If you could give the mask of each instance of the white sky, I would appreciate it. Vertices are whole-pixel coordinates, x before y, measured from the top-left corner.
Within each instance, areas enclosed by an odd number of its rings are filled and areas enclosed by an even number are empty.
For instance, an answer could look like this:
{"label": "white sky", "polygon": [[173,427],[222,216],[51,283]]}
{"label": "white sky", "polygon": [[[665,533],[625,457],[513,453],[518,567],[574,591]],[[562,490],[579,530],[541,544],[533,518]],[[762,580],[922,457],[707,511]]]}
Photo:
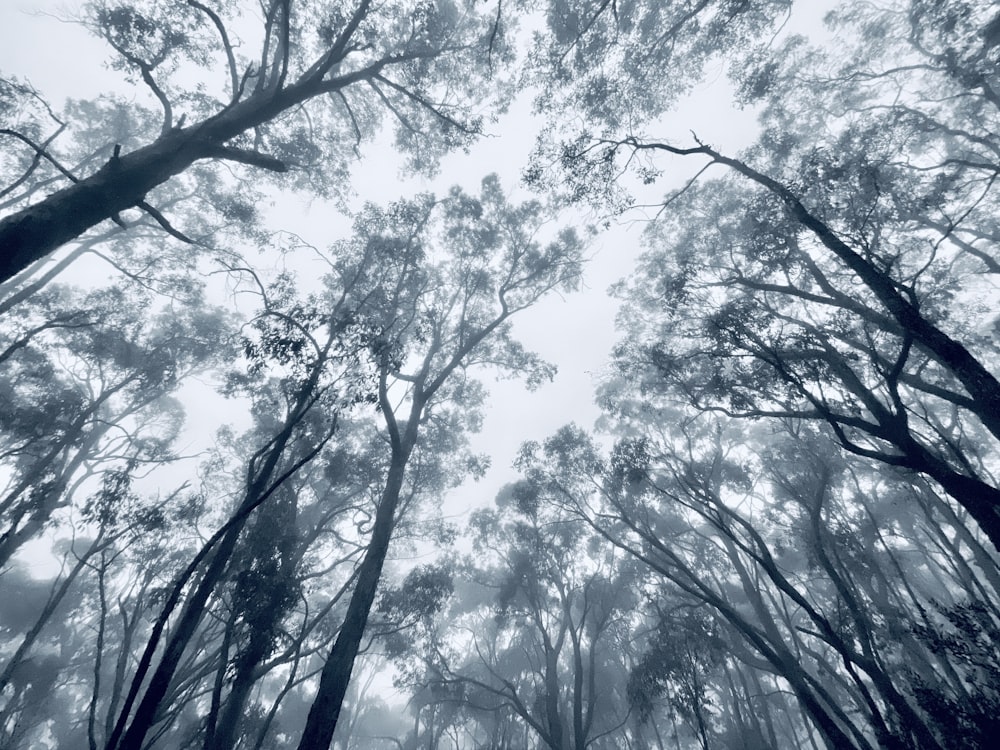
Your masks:
{"label": "white sky", "polygon": [[[564,298],[551,297],[520,316],[514,324],[517,337],[560,367],[555,381],[530,394],[516,381],[487,383],[493,399],[482,434],[473,437],[474,449],[492,455],[494,465],[484,481],[458,489],[448,505],[458,510],[490,502],[501,485],[515,478],[510,465],[521,441],[542,439],[570,420],[589,428],[598,416],[592,392],[604,369],[611,348],[618,338],[614,325],[617,304],[606,295],[607,286],[630,273],[639,250],[643,221],[638,213],[596,236],[581,292]],[[72,0],[0,0],[0,73],[25,78],[57,105],[66,97],[85,98],[123,86],[121,76],[102,65],[108,54],[106,46],[79,26],[59,20],[56,16],[68,17],[79,3]],[[439,178],[430,183],[423,179],[399,180],[397,160],[386,145],[368,144],[363,148],[364,160],[355,170],[355,187],[361,200],[388,201],[422,190],[442,192],[455,182],[472,191],[484,175],[497,171],[506,190],[527,198],[518,182],[533,144],[538,122],[526,98],[515,103],[509,115],[491,130],[498,136],[485,139],[468,155],[458,153],[445,159]],[[756,130],[753,114],[731,108],[721,63],[709,71],[708,78],[654,133],[659,137],[674,137],[678,143],[688,142],[690,129],[722,151],[732,153],[751,142]],[[328,221],[329,214],[319,206],[307,207],[303,196],[282,200],[291,206],[275,228],[289,229],[321,245],[327,243],[320,220]],[[827,0],[800,1],[789,30],[815,29],[822,14],[832,4]],[[217,408],[189,408],[191,434],[202,434],[213,428]],[[700,165],[684,162],[670,180],[661,180],[651,198],[666,193]],[[210,389],[198,385],[185,391],[192,399],[211,399]]]}

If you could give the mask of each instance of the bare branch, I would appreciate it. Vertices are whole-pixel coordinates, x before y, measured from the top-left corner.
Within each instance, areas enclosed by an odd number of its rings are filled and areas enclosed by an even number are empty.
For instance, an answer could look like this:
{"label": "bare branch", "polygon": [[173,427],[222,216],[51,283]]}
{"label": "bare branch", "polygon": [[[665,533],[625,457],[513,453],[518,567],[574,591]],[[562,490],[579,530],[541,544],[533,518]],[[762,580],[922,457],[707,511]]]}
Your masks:
{"label": "bare branch", "polygon": [[141,78],[160,103],[163,111],[163,119],[161,127],[161,135],[169,132],[173,126],[172,106],[167,96],[153,78],[152,73],[156,66],[148,63],[127,50],[115,41],[109,33],[104,33],[103,37],[113,49],[119,53],[124,59],[139,69]]}
{"label": "bare branch", "polygon": [[353,35],[367,15],[371,5],[372,0],[363,0],[359,4],[351,18],[327,52],[303,74],[302,79],[305,80],[315,78],[321,79],[339,62],[350,52],[348,45]]}
{"label": "bare branch", "polygon": [[47,152],[48,147],[66,128],[66,124],[61,124],[57,131],[39,146],[35,145],[29,138],[9,129],[0,130],[0,133],[16,137],[28,144],[35,152],[32,162],[24,174],[5,189],[0,192],[1,199],[19,187],[34,173],[43,157],[55,165],[70,179],[74,179],[67,171],[62,169]]}
{"label": "bare branch", "polygon": [[272,0],[265,19],[264,38],[261,48],[261,55],[259,67],[259,77],[255,87],[255,92],[263,90],[266,86],[267,80],[270,76],[269,51],[271,47],[271,42],[275,16],[278,6],[279,0]]}
{"label": "bare branch", "polygon": [[488,52],[487,52],[491,70],[492,70],[492,59],[494,46],[498,33],[502,16],[502,0],[498,0],[497,5],[497,12],[491,33],[488,46]]}
{"label": "bare branch", "polygon": [[276,83],[276,88],[282,88],[287,76],[290,53],[290,19],[291,11],[290,0],[281,0],[281,23],[279,45],[281,63],[280,68],[280,73]]}
{"label": "bare branch", "polygon": [[411,124],[405,116],[373,81],[369,80],[367,84],[374,90],[385,105],[395,116],[403,126],[407,128],[411,133],[417,134],[420,132],[418,128]]}
{"label": "bare branch", "polygon": [[35,151],[35,161],[27,173],[9,188],[0,193],[0,197],[4,196],[24,181],[37,165],[37,161],[42,158],[50,162],[61,174],[74,183],[80,180],[48,153],[47,148],[66,127],[64,123],[56,133],[45,141],[42,145],[38,145],[30,138],[16,131],[9,129],[0,129],[0,135],[7,135],[22,141]]}
{"label": "bare branch", "polygon": [[431,102],[411,90],[392,81],[377,72],[373,77],[422,107],[428,110],[444,122],[464,133],[472,135],[478,134],[477,131],[458,121],[441,111],[440,105]]}
{"label": "bare branch", "polygon": [[145,201],[140,201],[137,205],[148,214],[169,234],[185,243],[194,245],[199,244],[172,226],[166,218],[155,208]]}
{"label": "bare branch", "polygon": [[255,151],[223,146],[219,146],[210,151],[210,156],[240,163],[284,174],[289,169],[286,163],[275,157]]}
{"label": "bare branch", "polygon": [[214,11],[197,0],[187,0],[188,5],[197,9],[208,15],[211,20],[219,32],[227,58],[228,68],[230,73],[233,101],[237,100],[242,89],[232,46],[229,39],[224,25],[220,17]]}

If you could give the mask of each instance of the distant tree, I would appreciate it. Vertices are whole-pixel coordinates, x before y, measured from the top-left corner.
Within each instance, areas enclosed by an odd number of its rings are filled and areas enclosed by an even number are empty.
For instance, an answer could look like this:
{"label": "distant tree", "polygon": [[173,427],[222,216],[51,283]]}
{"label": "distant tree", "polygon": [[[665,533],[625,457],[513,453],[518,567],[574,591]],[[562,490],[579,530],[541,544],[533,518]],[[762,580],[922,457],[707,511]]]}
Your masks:
{"label": "distant tree", "polygon": [[125,466],[147,470],[172,459],[172,446],[182,422],[182,408],[172,395],[189,376],[214,366],[225,353],[229,331],[226,315],[216,308],[168,310],[146,316],[140,313],[153,297],[129,283],[83,294],[66,287],[53,287],[15,306],[18,316],[0,336],[0,409],[5,427],[0,438],[0,460],[8,471],[0,505],[0,567],[25,543],[40,535],[58,509],[68,507],[78,489],[90,477]]}
{"label": "distant tree", "polygon": [[655,701],[662,696],[666,696],[671,714],[690,724],[702,750],[710,750],[716,735],[711,715],[714,701],[711,693],[717,667],[723,660],[727,645],[716,631],[718,625],[713,619],[692,608],[673,612],[661,612],[655,622],[655,629],[647,641],[645,650],[629,675],[628,694],[630,701],[644,721],[650,720],[655,710]]}
{"label": "distant tree", "polygon": [[637,599],[634,566],[615,557],[581,521],[547,502],[530,483],[517,483],[500,491],[496,510],[478,511],[469,522],[476,552],[460,570],[462,596],[443,612],[430,642],[407,653],[406,679],[423,692],[414,719],[424,729],[412,739],[438,747],[435,732],[441,735],[445,716],[481,742],[498,731],[511,732],[496,717],[509,717],[509,723],[544,746],[553,750],[620,747],[629,713],[621,647],[631,639],[632,611]]}
{"label": "distant tree", "polygon": [[406,735],[407,716],[397,706],[387,703],[381,695],[375,678],[384,676],[386,665],[383,659],[377,656],[359,658],[335,736],[333,746],[334,750],[399,750],[403,745],[398,738]]}

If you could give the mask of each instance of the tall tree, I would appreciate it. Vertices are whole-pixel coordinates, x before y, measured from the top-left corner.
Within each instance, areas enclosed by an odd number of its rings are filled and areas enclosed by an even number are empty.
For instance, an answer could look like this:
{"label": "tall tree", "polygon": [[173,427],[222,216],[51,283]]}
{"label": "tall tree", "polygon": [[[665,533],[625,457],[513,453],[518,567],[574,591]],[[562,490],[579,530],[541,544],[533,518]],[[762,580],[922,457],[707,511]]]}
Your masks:
{"label": "tall tree", "polygon": [[[857,43],[857,54],[846,58],[797,38],[740,72],[745,100],[763,105],[763,136],[743,158],[731,157],[702,142],[683,147],[633,133],[610,138],[580,137],[565,152],[573,180],[599,185],[632,166],[655,181],[661,155],[704,159],[697,177],[712,167],[730,172],[724,181],[691,185],[667,197],[640,279],[631,284],[635,327],[646,331],[624,357],[644,362],[702,407],[751,417],[784,416],[824,420],[848,451],[932,477],[974,517],[996,546],[1000,546],[1000,493],[987,465],[1000,437],[1000,382],[991,367],[996,342],[970,312],[989,309],[989,291],[976,277],[996,272],[989,240],[979,228],[996,205],[993,79],[984,72],[992,47],[983,33],[969,37],[960,55],[954,37],[993,17],[955,1],[934,12],[915,1],[877,11],[848,2],[830,21]],[[890,40],[886,45],[871,45],[874,36]],[[897,86],[907,93],[893,99]]]}
{"label": "tall tree", "polygon": [[[399,145],[410,150],[414,166],[433,163],[442,148],[466,143],[482,130],[478,111],[485,89],[506,97],[505,84],[494,76],[507,55],[506,13],[482,12],[471,3],[393,3],[268,0],[255,25],[253,12],[233,4],[180,0],[169,2],[98,0],[89,4],[83,21],[108,43],[115,55],[112,65],[143,84],[159,108],[159,122],[134,138],[136,147],[126,152],[120,141],[103,144],[96,171],[92,159],[71,170],[62,164],[55,144],[69,125],[50,110],[24,122],[14,115],[0,132],[20,154],[11,168],[10,186],[29,203],[0,221],[0,282],[104,220],[122,221],[119,213],[136,207],[147,213],[177,238],[190,242],[154,205],[156,188],[203,160],[223,161],[274,174],[303,170],[310,175],[312,189],[334,194],[343,193],[345,164],[362,140],[373,137],[385,113],[396,119]],[[18,114],[17,103],[37,96],[16,81],[7,81],[0,91],[5,110]],[[72,184],[37,198],[33,182],[66,180]],[[245,56],[239,36],[243,32],[260,39],[257,55]],[[184,84],[189,80],[215,81],[207,93]]]}
{"label": "tall tree", "polygon": [[[480,197],[468,196],[455,189],[438,205],[429,199],[401,208],[404,221],[387,222],[381,214],[360,217],[377,229],[393,224],[403,233],[371,236],[369,241],[392,247],[401,271],[397,286],[384,292],[393,317],[385,321],[377,349],[378,405],[385,422],[390,460],[369,541],[338,636],[323,668],[317,693],[299,743],[300,749],[329,747],[373,603],[395,525],[410,463],[423,431],[450,412],[459,425],[476,416],[467,406],[475,402],[477,388],[468,380],[467,369],[478,364],[522,374],[531,384],[548,373],[547,367],[512,339],[509,319],[552,290],[573,288],[579,275],[581,243],[574,231],[566,229],[546,244],[536,237],[545,216],[540,202],[510,205],[500,190],[497,177],[484,179]],[[433,238],[440,243],[439,249],[424,244]],[[435,253],[440,253],[441,261],[432,264]]]}
{"label": "tall tree", "polygon": [[[357,320],[358,308],[382,276],[362,265],[347,266],[344,273],[331,277],[329,295],[300,303],[289,276],[279,276],[271,286],[261,288],[264,309],[252,320],[243,343],[249,375],[234,378],[232,386],[252,386],[256,416],[262,421],[248,459],[244,460],[240,498],[219,527],[175,579],[150,634],[115,726],[107,741],[107,748],[139,748],[160,717],[161,711],[186,652],[195,639],[209,603],[229,571],[250,518],[261,524],[261,516],[278,512],[288,482],[319,455],[337,429],[341,414],[364,400],[368,383],[364,357],[373,330]],[[267,617],[256,617],[249,630],[256,654],[247,668],[257,665],[270,643],[274,624]],[[186,592],[187,596],[164,644],[160,643],[167,625]],[[258,378],[273,367],[282,371],[283,378]],[[238,685],[240,691],[249,688],[250,673]],[[288,595],[278,590],[276,606]],[[151,664],[156,653],[161,653],[155,669]],[[253,562],[244,573],[254,575]],[[253,612],[242,612],[244,619]]]}

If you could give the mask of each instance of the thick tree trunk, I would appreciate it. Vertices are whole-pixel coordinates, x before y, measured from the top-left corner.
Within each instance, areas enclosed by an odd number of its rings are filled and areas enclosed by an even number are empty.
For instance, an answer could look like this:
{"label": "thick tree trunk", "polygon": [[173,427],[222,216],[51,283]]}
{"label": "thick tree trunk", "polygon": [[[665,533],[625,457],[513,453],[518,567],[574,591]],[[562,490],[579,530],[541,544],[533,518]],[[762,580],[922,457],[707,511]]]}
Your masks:
{"label": "thick tree trunk", "polygon": [[195,160],[206,157],[206,145],[193,138],[191,130],[174,130],[147,146],[121,157],[114,157],[93,175],[49,196],[40,202],[0,221],[0,281],[6,281],[28,266],[99,223],[141,202],[150,190],[189,167]]}
{"label": "thick tree trunk", "polygon": [[548,733],[546,739],[552,750],[567,750],[563,721],[560,711],[559,698],[559,669],[558,658],[563,635],[558,640],[559,645],[554,646],[546,641],[545,668],[544,682],[546,722]]}
{"label": "thick tree trunk", "polygon": [[962,475],[956,472],[944,470],[934,473],[926,472],[939,482],[948,494],[969,512],[989,539],[995,550],[1000,551],[1000,490],[980,480]]}
{"label": "thick tree trunk", "polygon": [[174,128],[148,145],[127,154],[113,157],[97,172],[0,221],[0,284],[94,226],[143,201],[149,191],[184,171],[196,161],[209,158],[227,159],[278,172],[287,171],[286,165],[271,156],[225,147],[229,140],[246,131],[269,121],[287,109],[319,94],[354,83],[356,78],[346,77],[342,81],[324,82],[320,78],[308,79],[287,88],[262,91],[189,128]]}
{"label": "thick tree trunk", "polygon": [[[353,49],[355,31],[370,12],[371,0],[360,0],[337,39],[297,81],[285,87],[283,76],[273,78],[247,98],[227,105],[222,110],[189,128],[173,128],[148,145],[124,156],[115,156],[96,173],[0,221],[0,283],[102,221],[138,204],[150,190],[185,170],[197,160],[211,158],[226,159],[277,172],[287,171],[287,165],[267,154],[227,147],[226,143],[240,134],[271,121],[284,112],[313,98],[338,91],[377,75],[386,67],[412,59],[435,56],[429,53],[387,55],[359,70],[339,75],[328,76]],[[282,59],[271,61],[276,70],[282,69]]]}

